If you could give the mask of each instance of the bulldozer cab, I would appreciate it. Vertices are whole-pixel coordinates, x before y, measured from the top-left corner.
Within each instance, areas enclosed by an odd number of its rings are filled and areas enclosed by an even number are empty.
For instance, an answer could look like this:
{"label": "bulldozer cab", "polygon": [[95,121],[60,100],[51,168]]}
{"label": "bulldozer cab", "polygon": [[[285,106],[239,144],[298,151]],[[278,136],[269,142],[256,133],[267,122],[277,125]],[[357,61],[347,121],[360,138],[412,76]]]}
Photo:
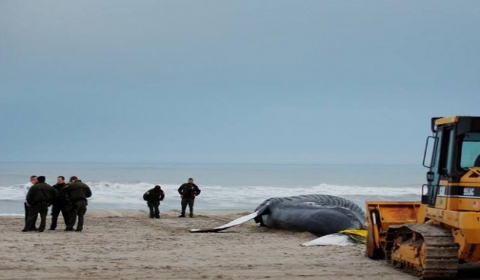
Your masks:
{"label": "bulldozer cab", "polygon": [[[471,179],[480,178],[480,117],[459,117],[439,118],[432,118],[431,125],[433,136],[428,137],[424,157],[424,166],[428,167],[426,191],[425,186],[422,195],[422,204],[426,204],[430,207],[445,209],[450,209],[454,204],[448,203],[447,198],[454,197],[480,198],[480,188],[473,188],[469,186],[455,186]],[[472,173],[466,178],[464,178],[467,173]],[[431,155],[429,160],[426,155]]]}

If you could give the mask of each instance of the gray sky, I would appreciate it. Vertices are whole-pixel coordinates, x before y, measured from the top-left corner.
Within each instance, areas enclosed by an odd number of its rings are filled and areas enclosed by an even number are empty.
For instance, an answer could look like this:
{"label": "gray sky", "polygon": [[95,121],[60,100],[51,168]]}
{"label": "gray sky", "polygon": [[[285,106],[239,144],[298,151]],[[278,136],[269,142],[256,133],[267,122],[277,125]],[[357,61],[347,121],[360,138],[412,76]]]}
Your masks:
{"label": "gray sky", "polygon": [[480,1],[164,1],[2,1],[0,6],[0,161],[101,161],[311,163],[395,163],[420,164],[431,116],[479,115],[480,95]]}

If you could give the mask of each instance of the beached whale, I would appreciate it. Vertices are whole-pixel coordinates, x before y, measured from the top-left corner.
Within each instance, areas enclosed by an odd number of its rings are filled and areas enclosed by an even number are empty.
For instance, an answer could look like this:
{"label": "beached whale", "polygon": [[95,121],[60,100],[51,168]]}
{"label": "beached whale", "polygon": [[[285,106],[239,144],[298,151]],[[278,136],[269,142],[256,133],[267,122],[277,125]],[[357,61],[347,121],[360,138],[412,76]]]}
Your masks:
{"label": "beached whale", "polygon": [[253,213],[239,218],[227,224],[218,227],[207,229],[192,229],[191,232],[218,232],[243,223],[249,220],[254,219],[263,226],[298,231],[307,231],[319,236],[335,234],[348,229],[363,229],[365,224],[365,213],[359,206],[351,201],[341,197],[326,195],[313,194],[288,197],[279,197],[267,199],[257,207]]}

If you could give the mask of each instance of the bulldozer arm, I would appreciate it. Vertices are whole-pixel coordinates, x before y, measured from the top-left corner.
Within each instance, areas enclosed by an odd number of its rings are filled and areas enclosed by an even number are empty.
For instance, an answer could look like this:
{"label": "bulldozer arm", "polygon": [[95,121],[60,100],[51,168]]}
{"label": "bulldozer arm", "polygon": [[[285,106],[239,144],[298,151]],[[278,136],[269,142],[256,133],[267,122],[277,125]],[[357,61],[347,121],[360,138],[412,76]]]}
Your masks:
{"label": "bulldozer arm", "polygon": [[420,202],[404,202],[382,201],[367,201],[366,205],[367,225],[368,229],[366,251],[367,256],[372,259],[381,259],[385,257],[385,244],[386,234],[389,226],[418,223],[423,223],[425,214]]}

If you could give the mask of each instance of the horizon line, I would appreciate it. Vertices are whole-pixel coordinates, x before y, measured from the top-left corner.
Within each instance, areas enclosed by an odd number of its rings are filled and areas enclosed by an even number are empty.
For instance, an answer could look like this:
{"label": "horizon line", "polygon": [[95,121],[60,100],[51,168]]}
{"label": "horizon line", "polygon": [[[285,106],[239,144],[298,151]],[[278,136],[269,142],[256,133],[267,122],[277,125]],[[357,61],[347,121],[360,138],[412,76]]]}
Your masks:
{"label": "horizon line", "polygon": [[0,163],[75,163],[96,164],[100,163],[111,164],[125,164],[129,163],[144,164],[184,164],[199,165],[201,164],[218,165],[226,164],[231,165],[243,165],[241,164],[250,165],[314,165],[392,165],[415,166],[417,165],[423,167],[422,164],[406,163],[381,163],[367,162],[363,163],[359,162],[354,163],[322,162],[303,162],[305,163],[297,162],[190,162],[150,161],[4,161],[0,160]]}

